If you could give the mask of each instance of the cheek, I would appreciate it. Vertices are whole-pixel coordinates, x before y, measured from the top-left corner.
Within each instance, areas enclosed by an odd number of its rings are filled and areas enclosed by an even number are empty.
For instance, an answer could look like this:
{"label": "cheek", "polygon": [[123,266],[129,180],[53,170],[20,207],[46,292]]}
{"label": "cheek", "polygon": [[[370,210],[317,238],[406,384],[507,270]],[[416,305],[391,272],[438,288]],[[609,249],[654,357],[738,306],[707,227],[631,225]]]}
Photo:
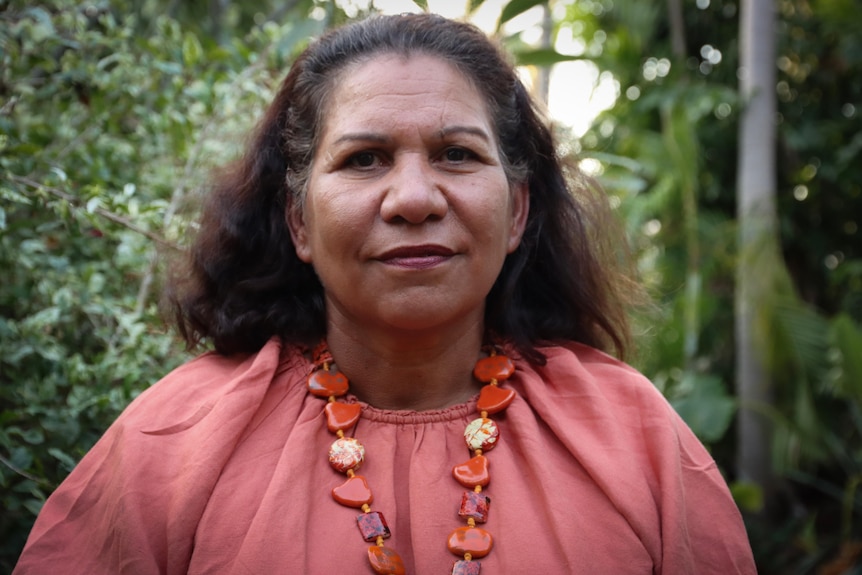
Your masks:
{"label": "cheek", "polygon": [[316,251],[333,252],[330,257],[338,257],[346,249],[350,249],[350,245],[359,245],[367,235],[373,222],[373,216],[368,208],[369,202],[364,200],[357,194],[339,194],[318,194],[313,202],[309,202],[307,220],[313,243],[312,247]]}

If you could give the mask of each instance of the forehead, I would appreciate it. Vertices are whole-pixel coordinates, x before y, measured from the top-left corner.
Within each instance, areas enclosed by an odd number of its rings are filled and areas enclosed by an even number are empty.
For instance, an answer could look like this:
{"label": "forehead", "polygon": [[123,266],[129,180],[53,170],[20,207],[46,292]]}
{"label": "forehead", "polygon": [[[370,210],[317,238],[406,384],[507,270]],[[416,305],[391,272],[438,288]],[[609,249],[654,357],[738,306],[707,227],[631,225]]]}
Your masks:
{"label": "forehead", "polygon": [[484,98],[472,81],[455,66],[442,58],[425,54],[403,55],[385,53],[350,65],[338,75],[330,98],[322,114],[323,124],[322,137],[334,131],[357,129],[383,129],[407,122],[417,127],[436,127],[442,129],[450,123],[479,125],[491,132],[492,125]]}

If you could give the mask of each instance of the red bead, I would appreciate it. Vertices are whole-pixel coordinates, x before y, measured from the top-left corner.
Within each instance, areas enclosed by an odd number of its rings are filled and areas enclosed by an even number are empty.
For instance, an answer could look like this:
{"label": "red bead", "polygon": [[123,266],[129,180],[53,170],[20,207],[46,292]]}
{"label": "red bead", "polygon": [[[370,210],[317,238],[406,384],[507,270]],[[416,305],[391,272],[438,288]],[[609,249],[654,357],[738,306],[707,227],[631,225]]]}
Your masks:
{"label": "red bead", "polygon": [[329,461],[332,467],[338,471],[344,473],[351,469],[355,469],[359,467],[364,459],[365,451],[360,442],[353,438],[344,437],[339,439],[332,443],[329,453]]}
{"label": "red bead", "polygon": [[485,411],[490,414],[498,413],[508,407],[515,397],[517,393],[513,390],[508,388],[501,388],[496,385],[489,384],[484,386],[480,391],[480,395],[477,404],[477,411]]}
{"label": "red bead", "polygon": [[479,485],[486,486],[490,483],[489,467],[489,463],[486,457],[482,455],[477,455],[466,462],[455,466],[453,469],[453,475],[458,482],[465,487],[469,488],[473,488]]}
{"label": "red bead", "polygon": [[341,396],[346,394],[349,388],[349,382],[343,374],[339,372],[333,372],[321,369],[313,372],[308,377],[307,382],[307,386],[310,393],[318,397],[327,398],[331,396]]}
{"label": "red bead", "polygon": [[480,493],[473,491],[464,491],[461,504],[459,511],[459,516],[466,518],[472,518],[478,523],[485,523],[488,517],[490,502],[490,498]]}
{"label": "red bead", "polygon": [[465,430],[464,435],[467,447],[472,450],[480,449],[486,452],[496,446],[499,435],[499,430],[495,422],[486,418],[477,418],[470,422]]}
{"label": "red bead", "polygon": [[448,541],[448,549],[455,555],[462,556],[466,553],[470,553],[472,557],[480,558],[486,556],[491,550],[493,546],[493,538],[488,532],[481,528],[475,527],[459,527],[452,532]]}
{"label": "red bead", "polygon": [[396,551],[387,547],[375,546],[368,547],[368,557],[374,572],[380,575],[405,575],[406,571],[402,560]]}
{"label": "red bead", "polygon": [[391,533],[389,528],[382,513],[375,511],[370,511],[357,516],[357,524],[363,537],[367,541],[373,541],[380,537],[385,539],[390,537]]}
{"label": "red bead", "polygon": [[361,405],[357,403],[349,404],[334,402],[328,402],[325,407],[325,411],[328,430],[334,433],[339,430],[343,431],[352,427],[360,417],[361,411]]}
{"label": "red bead", "polygon": [[480,359],[476,364],[473,371],[474,377],[481,382],[488,383],[494,380],[501,381],[506,379],[514,373],[515,369],[514,363],[505,355],[494,355]]}
{"label": "red bead", "polygon": [[481,565],[479,562],[473,561],[459,560],[453,565],[452,574],[450,575],[480,575]]}
{"label": "red bead", "polygon": [[370,504],[373,500],[373,496],[364,477],[360,475],[355,475],[346,480],[344,484],[333,488],[332,493],[333,498],[340,504],[350,507],[359,508],[366,504]]}

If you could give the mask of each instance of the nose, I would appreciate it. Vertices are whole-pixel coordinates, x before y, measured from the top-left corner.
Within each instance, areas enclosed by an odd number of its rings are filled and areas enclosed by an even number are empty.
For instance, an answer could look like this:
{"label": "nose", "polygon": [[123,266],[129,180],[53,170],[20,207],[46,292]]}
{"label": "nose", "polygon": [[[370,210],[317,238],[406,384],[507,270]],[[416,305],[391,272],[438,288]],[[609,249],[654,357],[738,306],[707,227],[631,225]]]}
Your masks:
{"label": "nose", "polygon": [[410,154],[398,159],[386,179],[386,190],[380,209],[383,220],[389,222],[403,221],[413,224],[420,224],[428,220],[442,219],[448,211],[448,201],[441,187],[440,176],[431,164],[430,160],[419,154]]}

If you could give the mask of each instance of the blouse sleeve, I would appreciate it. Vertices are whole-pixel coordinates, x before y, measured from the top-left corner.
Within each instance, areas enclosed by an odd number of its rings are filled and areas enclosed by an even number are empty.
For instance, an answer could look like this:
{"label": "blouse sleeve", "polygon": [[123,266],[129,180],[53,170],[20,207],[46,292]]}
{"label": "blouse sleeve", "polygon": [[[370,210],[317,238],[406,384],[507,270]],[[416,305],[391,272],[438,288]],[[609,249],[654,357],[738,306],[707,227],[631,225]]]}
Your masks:
{"label": "blouse sleeve", "polygon": [[622,515],[640,540],[650,557],[656,575],[756,575],[756,570],[742,517],[714,460],[689,428],[650,381],[632,368],[594,349],[578,344],[565,348],[548,348],[548,364],[537,371],[534,382],[527,366],[523,368],[530,398],[544,420]]}
{"label": "blouse sleeve", "polygon": [[663,453],[652,454],[652,459],[658,462],[662,495],[661,516],[662,542],[662,574],[690,573],[722,575],[757,575],[745,527],[741,515],[715,462],[694,434],[676,413],[668,406],[669,418],[676,436],[667,446]]}
{"label": "blouse sleeve", "polygon": [[195,528],[222,466],[258,405],[278,365],[280,346],[272,341],[255,356],[231,359],[208,354],[179,368],[145,392],[131,404],[49,498],[39,514],[13,575],[60,573],[96,575],[136,574],[185,574],[193,546]]}

